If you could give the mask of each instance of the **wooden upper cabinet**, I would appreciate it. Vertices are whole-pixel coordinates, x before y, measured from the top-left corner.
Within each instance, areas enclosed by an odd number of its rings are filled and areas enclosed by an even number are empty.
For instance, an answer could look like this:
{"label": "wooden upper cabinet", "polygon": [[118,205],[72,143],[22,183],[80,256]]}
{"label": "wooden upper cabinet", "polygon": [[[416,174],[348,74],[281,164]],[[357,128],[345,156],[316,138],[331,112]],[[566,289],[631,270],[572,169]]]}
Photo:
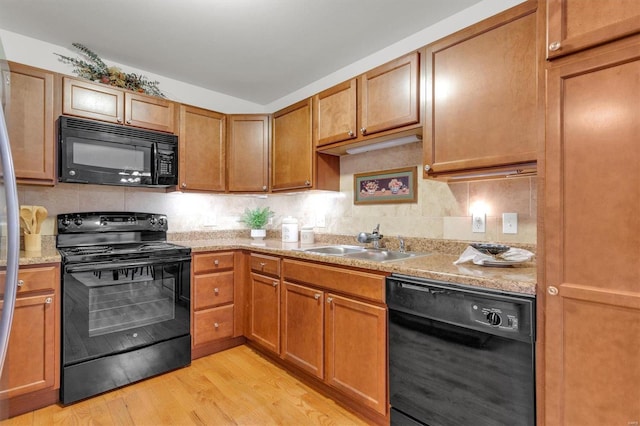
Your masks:
{"label": "wooden upper cabinet", "polygon": [[228,115],[227,143],[228,190],[232,192],[268,192],[269,164],[269,147],[270,129],[269,125],[270,119],[269,115]]}
{"label": "wooden upper cabinet", "polygon": [[[544,280],[541,290],[545,325],[543,338],[545,382],[538,392],[544,391],[545,419],[539,420],[546,425],[631,425],[640,422],[640,286],[640,269],[637,261],[640,244],[640,219],[636,208],[640,203],[640,150],[637,142],[640,131],[640,34],[552,62],[547,72],[547,95],[545,183]],[[595,262],[605,254],[606,262]]]}
{"label": "wooden upper cabinet", "polygon": [[273,123],[271,185],[272,191],[278,191],[305,188],[311,188],[313,183],[313,156],[314,152],[312,140],[312,127],[311,120],[312,102],[309,98],[277,112],[273,114]]}
{"label": "wooden upper cabinet", "polygon": [[589,0],[547,0],[547,58],[551,59],[636,33],[640,32],[640,2],[636,0],[600,0],[596,2]]}
{"label": "wooden upper cabinet", "polygon": [[419,53],[415,52],[376,68],[360,76],[360,91],[359,104],[360,126],[359,132],[363,136],[368,136],[377,133],[417,123],[420,121],[419,94],[420,78]]}
{"label": "wooden upper cabinet", "polygon": [[536,2],[526,2],[427,46],[425,50],[427,90],[426,109],[423,145],[425,170],[424,177],[463,170],[475,170],[537,161],[539,79],[536,40],[537,27],[536,14]]}
{"label": "wooden upper cabinet", "polygon": [[55,166],[56,139],[55,120],[60,111],[55,105],[59,91],[59,86],[56,82],[54,73],[36,68],[14,63],[9,63],[10,72],[2,76],[2,84],[7,86],[9,96],[6,111],[7,126],[16,176],[18,183],[53,185],[56,177]]}
{"label": "wooden upper cabinet", "polygon": [[63,77],[63,114],[71,115],[160,131],[174,133],[176,129],[175,116],[176,107],[174,102],[164,99],[119,89],[105,85],[67,77]]}
{"label": "wooden upper cabinet", "polygon": [[316,133],[316,145],[319,146],[353,139],[357,137],[357,79],[354,78],[348,81],[321,92],[313,97],[314,123],[314,130]]}
{"label": "wooden upper cabinet", "polygon": [[225,191],[225,115],[216,112],[181,104],[180,109],[179,156],[179,183],[180,189],[202,191]]}

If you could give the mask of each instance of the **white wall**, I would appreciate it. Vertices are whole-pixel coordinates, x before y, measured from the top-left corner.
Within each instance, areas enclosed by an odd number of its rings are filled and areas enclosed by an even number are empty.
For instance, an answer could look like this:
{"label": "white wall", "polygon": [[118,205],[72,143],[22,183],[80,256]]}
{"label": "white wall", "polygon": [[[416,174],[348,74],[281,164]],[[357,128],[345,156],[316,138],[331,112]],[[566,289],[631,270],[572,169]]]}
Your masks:
{"label": "white wall", "polygon": [[[169,99],[229,114],[236,113],[271,113],[378,66],[484,19],[523,2],[525,0],[483,0],[477,4],[432,26],[426,28],[392,45],[316,81],[267,105],[260,105],[158,75],[148,70],[137,69],[103,58],[108,63],[119,67],[128,72],[140,73],[152,80],[159,80],[161,89]],[[56,53],[74,57],[76,52],[64,47],[20,35],[0,28],[0,35],[8,60],[71,75],[72,67],[58,61]]]}

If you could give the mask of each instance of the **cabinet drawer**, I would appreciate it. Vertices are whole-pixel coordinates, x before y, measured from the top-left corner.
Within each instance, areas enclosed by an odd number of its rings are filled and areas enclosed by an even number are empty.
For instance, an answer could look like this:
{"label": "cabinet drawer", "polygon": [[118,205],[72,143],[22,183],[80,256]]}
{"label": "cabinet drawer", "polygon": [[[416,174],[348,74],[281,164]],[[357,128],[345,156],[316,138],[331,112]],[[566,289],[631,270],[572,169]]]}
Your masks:
{"label": "cabinet drawer", "polygon": [[384,302],[384,292],[385,276],[359,271],[325,265],[311,263],[288,259],[283,260],[283,275],[285,280],[294,282],[311,284],[324,288],[380,302]]}
{"label": "cabinet drawer", "polygon": [[[41,267],[24,269],[20,269],[18,273],[18,296],[23,293],[34,291],[38,291],[49,290],[54,291],[57,286],[58,276],[56,266],[50,266],[46,267]],[[6,279],[6,271],[0,271],[0,280],[4,282]],[[4,294],[4,286],[0,286],[0,294]]]}
{"label": "cabinet drawer", "polygon": [[209,307],[217,306],[233,302],[234,290],[234,271],[227,271],[225,272],[197,275],[194,278],[193,286],[194,300],[194,310],[197,310]]}
{"label": "cabinet drawer", "polygon": [[217,252],[215,253],[194,254],[193,259],[193,270],[195,274],[206,272],[210,272],[219,270],[230,269],[234,267],[234,252]]}
{"label": "cabinet drawer", "polygon": [[251,254],[251,270],[262,274],[280,277],[280,259],[276,257],[257,254]]}
{"label": "cabinet drawer", "polygon": [[194,314],[194,346],[225,338],[232,337],[234,332],[233,319],[234,308],[233,305],[229,305],[196,312]]}

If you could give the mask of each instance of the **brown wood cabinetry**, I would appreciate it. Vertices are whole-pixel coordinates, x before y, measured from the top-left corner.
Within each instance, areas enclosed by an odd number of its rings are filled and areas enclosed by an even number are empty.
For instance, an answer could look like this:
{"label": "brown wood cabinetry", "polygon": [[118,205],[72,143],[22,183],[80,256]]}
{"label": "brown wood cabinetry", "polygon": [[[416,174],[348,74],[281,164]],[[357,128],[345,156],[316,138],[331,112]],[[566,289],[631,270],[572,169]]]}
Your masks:
{"label": "brown wood cabinetry", "polygon": [[[387,334],[386,309],[382,303],[384,296],[384,276],[336,267],[287,259],[283,261],[284,286],[282,304],[282,358],[321,379],[351,400],[384,416],[388,407],[386,338]],[[362,298],[380,301],[378,305],[357,299]],[[343,293],[337,295],[333,290]]]}
{"label": "brown wood cabinetry", "polygon": [[596,2],[589,0],[547,0],[547,17],[548,21],[547,34],[547,58],[551,59],[623,37],[629,35],[640,32],[640,3],[636,0],[600,0]]}
{"label": "brown wood cabinetry", "polygon": [[[545,281],[538,296],[541,305],[539,321],[543,321],[544,382],[538,381],[538,393],[544,396],[544,417],[540,422],[550,425],[636,425],[640,420],[640,357],[637,350],[640,346],[640,269],[636,266],[640,242],[640,221],[636,207],[640,202],[638,136],[640,132],[640,35],[559,59],[548,65],[547,75],[546,158],[545,189],[544,267],[541,271]],[[593,14],[597,8],[582,3]],[[606,262],[594,261],[604,257]]]}
{"label": "brown wood cabinetry", "polygon": [[229,347],[235,344],[228,339],[241,336],[241,327],[236,326],[236,310],[237,288],[241,286],[235,286],[235,252],[214,252],[212,253],[197,253],[193,255],[192,278],[192,355],[193,359],[212,353],[224,347],[226,341]]}
{"label": "brown wood cabinetry", "polygon": [[228,125],[227,154],[228,176],[228,191],[233,192],[266,192],[269,188],[269,163],[270,119],[269,115],[227,115]]}
{"label": "brown wood cabinetry", "polygon": [[338,142],[354,139],[358,136],[357,119],[357,79],[355,78],[316,94],[313,98],[314,120],[314,130],[316,133],[316,147]]}
{"label": "brown wood cabinetry", "polygon": [[273,129],[271,163],[271,190],[275,192],[300,189],[317,189],[339,191],[340,163],[339,157],[327,154],[318,153],[314,150],[312,138],[312,102],[309,98],[273,114]]}
{"label": "brown wood cabinetry", "polygon": [[63,77],[63,110],[64,114],[155,130],[174,133],[176,129],[176,103],[160,98],[118,89],[105,85],[67,77]]}
{"label": "brown wood cabinetry", "polygon": [[264,348],[276,354],[280,353],[280,282],[279,271],[280,259],[276,257],[252,254],[250,262],[251,267],[249,296],[250,300],[249,327],[248,338]]}
{"label": "brown wood cabinetry", "polygon": [[208,191],[216,192],[225,191],[225,115],[216,112],[185,105],[180,105],[179,159],[179,187],[183,190]]}
{"label": "brown wood cabinetry", "polygon": [[[54,403],[58,400],[60,351],[60,312],[59,291],[60,273],[58,264],[34,267],[21,267],[18,274],[18,290],[8,349],[0,385],[0,404],[8,404],[7,414],[11,416],[35,409]],[[1,271],[0,278],[3,282],[6,278],[5,272]],[[0,310],[4,304],[0,300]]]}
{"label": "brown wood cabinetry", "polygon": [[55,145],[56,141],[55,120],[60,110],[55,106],[59,95],[59,87],[54,73],[44,70],[15,63],[9,63],[10,72],[2,76],[2,84],[6,86],[10,97],[7,104],[6,119],[17,182],[26,184],[53,185],[56,179],[55,164]]}
{"label": "brown wood cabinetry", "polygon": [[424,152],[425,177],[447,173],[535,162],[537,158],[538,134],[539,83],[538,63],[536,2],[527,2],[428,45],[425,50],[427,92],[423,146]]}

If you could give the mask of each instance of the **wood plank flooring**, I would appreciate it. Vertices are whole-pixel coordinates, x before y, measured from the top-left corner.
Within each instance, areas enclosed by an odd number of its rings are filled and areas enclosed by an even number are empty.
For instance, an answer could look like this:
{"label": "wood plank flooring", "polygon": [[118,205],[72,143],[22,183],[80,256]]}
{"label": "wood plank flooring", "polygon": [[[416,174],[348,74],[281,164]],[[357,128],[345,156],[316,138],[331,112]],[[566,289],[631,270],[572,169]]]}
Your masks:
{"label": "wood plank flooring", "polygon": [[112,391],[66,407],[54,405],[0,422],[1,426],[34,425],[253,425],[366,425],[366,422],[299,381],[282,369],[262,357],[246,346],[241,346],[195,360],[191,366]]}

